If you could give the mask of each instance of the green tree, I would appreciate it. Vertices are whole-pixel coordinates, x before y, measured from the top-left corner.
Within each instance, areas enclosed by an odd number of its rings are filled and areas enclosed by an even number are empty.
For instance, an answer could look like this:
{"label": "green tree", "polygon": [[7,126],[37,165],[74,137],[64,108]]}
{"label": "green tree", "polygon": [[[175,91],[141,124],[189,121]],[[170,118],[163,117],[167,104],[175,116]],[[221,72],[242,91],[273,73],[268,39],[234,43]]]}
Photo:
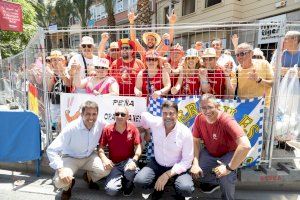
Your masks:
{"label": "green tree", "polygon": [[138,0],[137,5],[137,9],[139,14],[136,20],[136,24],[139,25],[151,25],[151,17],[153,13],[151,10],[150,3],[150,1],[148,0]]}
{"label": "green tree", "polygon": [[89,9],[93,2],[93,0],[73,0],[75,10],[74,15],[79,18],[81,22],[81,27],[85,28],[86,27],[87,27],[88,20],[91,18],[91,14],[89,10]]}
{"label": "green tree", "polygon": [[20,32],[4,31],[0,30],[0,45],[2,58],[6,58],[10,56],[14,55],[24,50],[30,39],[36,32],[37,30],[37,14],[35,10],[35,9],[30,1],[26,0],[13,0],[12,2],[18,3],[21,4],[22,8],[23,18],[23,32],[18,33]]}
{"label": "green tree", "polygon": [[[115,27],[116,26],[116,22],[114,14],[114,2],[116,1],[108,0],[103,0],[103,1],[107,15],[108,15],[107,20],[107,26],[111,27]],[[113,33],[110,37],[112,41],[116,41],[116,35],[114,34]]]}

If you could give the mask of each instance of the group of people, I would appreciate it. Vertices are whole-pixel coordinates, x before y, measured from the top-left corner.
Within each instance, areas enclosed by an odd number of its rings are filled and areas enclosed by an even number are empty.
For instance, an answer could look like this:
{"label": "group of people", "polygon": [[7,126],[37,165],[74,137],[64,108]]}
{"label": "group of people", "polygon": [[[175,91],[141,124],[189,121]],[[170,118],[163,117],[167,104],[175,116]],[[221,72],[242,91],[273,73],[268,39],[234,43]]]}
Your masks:
{"label": "group of people", "polygon": [[[193,196],[194,182],[200,181],[200,189],[205,193],[211,193],[220,187],[223,199],[234,199],[237,176],[236,170],[245,158],[251,147],[250,143],[243,130],[231,116],[220,110],[217,98],[213,95],[208,93],[201,96],[201,111],[195,120],[192,131],[178,120],[178,107],[176,103],[167,100],[162,103],[162,116],[158,117],[144,111],[141,116],[141,127],[137,127],[129,121],[129,114],[126,107],[117,107],[115,111],[115,122],[109,125],[102,119],[97,119],[98,113],[102,111],[94,101],[86,101],[81,108],[81,116],[69,124],[47,148],[47,152],[51,167],[56,171],[53,180],[55,187],[63,189],[61,199],[69,199],[75,182],[75,173],[80,169],[86,170],[83,176],[90,189],[98,189],[97,181],[105,177],[105,190],[108,195],[114,196],[122,192],[126,196],[130,196],[135,188],[142,193],[143,198],[160,199],[168,182],[173,184],[176,194],[174,199],[185,199]],[[154,150],[154,156],[143,168],[139,169],[138,162],[142,153],[142,138],[140,132],[145,130],[152,131]],[[98,145],[97,154],[95,150]],[[204,148],[199,147],[204,144]]]}

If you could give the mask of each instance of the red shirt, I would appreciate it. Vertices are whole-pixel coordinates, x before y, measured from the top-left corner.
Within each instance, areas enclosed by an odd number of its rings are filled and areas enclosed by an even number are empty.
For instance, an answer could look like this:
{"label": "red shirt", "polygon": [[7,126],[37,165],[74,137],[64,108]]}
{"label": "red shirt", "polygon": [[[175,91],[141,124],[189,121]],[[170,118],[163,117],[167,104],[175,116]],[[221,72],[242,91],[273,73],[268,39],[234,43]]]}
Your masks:
{"label": "red shirt", "polygon": [[235,151],[237,147],[236,141],[239,137],[244,136],[244,131],[234,119],[228,114],[223,112],[219,117],[213,124],[209,124],[206,120],[204,114],[199,114],[196,118],[193,127],[193,135],[195,138],[199,138],[204,141],[205,146],[208,151],[212,156],[216,157],[220,157],[229,152]]}
{"label": "red shirt", "polygon": [[199,76],[197,75],[193,75],[195,76],[184,77],[183,80],[180,92],[181,95],[200,95],[200,83]]}
{"label": "red shirt", "polygon": [[138,59],[133,59],[131,62],[127,63],[123,62],[121,57],[120,59],[115,60],[111,66],[109,73],[112,76],[116,79],[119,85],[119,92],[120,96],[134,96],[134,90],[136,79],[136,77],[139,71],[144,68],[144,64]]}
{"label": "red shirt", "polygon": [[117,132],[115,128],[115,124],[111,124],[105,127],[102,133],[101,139],[99,141],[100,146],[104,147],[108,146],[109,153],[109,157],[112,161],[114,163],[118,163],[126,160],[133,157],[135,152],[134,151],[134,146],[139,144],[141,143],[141,139],[140,134],[138,130],[133,124],[128,122],[126,130],[122,133]]}
{"label": "red shirt", "polygon": [[117,59],[112,58],[109,54],[106,54],[106,59],[110,60],[109,61],[109,65],[110,65]]}
{"label": "red shirt", "polygon": [[208,81],[210,85],[211,90],[210,93],[215,95],[218,98],[223,98],[225,94],[226,88],[226,83],[225,76],[223,70],[219,69],[216,69],[212,71],[208,71]]}
{"label": "red shirt", "polygon": [[[143,81],[142,88],[142,93],[144,97],[147,96],[149,88],[149,86],[150,83],[150,92],[153,93],[153,92],[161,89],[164,88],[163,82],[162,71],[160,70],[157,72],[155,76],[151,78],[149,77],[147,81],[147,71],[145,70],[144,69],[142,77]],[[148,83],[148,82],[149,79],[149,85]]]}

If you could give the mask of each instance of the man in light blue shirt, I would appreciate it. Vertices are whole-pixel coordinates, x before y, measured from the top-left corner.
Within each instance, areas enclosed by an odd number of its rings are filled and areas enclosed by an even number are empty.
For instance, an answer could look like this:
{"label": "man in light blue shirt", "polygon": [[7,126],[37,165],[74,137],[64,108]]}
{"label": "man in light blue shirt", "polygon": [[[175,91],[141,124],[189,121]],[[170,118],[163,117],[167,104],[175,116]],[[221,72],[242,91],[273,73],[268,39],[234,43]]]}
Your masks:
{"label": "man in light blue shirt", "polygon": [[49,164],[56,172],[53,180],[55,187],[64,189],[61,198],[62,199],[69,199],[71,196],[71,190],[75,182],[74,175],[78,169],[83,169],[88,171],[84,176],[84,178],[89,184],[90,188],[94,187],[96,181],[108,175],[110,171],[104,169],[101,159],[98,156],[94,151],[98,144],[102,131],[106,124],[105,120],[97,120],[98,112],[98,107],[97,103],[91,101],[87,101],[82,105],[81,116],[66,127],[62,131],[47,149],[47,154],[50,162]]}

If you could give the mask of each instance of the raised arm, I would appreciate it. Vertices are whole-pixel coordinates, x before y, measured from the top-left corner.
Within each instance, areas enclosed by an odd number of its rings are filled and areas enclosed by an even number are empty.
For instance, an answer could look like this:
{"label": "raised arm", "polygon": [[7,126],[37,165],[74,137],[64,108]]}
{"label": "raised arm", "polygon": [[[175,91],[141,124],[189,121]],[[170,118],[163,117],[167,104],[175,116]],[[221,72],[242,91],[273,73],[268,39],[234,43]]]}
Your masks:
{"label": "raised arm", "polygon": [[106,44],[109,39],[109,34],[106,32],[105,32],[101,34],[101,40],[99,44],[98,51],[98,57],[103,58],[107,57],[106,56],[105,51]]}

